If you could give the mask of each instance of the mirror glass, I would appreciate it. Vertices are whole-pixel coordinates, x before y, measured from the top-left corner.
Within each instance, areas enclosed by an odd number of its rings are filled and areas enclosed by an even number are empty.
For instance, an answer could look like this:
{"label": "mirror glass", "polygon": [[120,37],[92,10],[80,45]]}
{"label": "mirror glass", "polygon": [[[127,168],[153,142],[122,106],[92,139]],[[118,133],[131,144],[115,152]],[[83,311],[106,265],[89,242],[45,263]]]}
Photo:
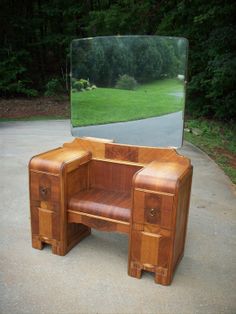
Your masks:
{"label": "mirror glass", "polygon": [[112,139],[119,143],[149,146],[170,147],[178,147],[182,146],[186,74],[188,42],[185,38],[154,36],[106,36],[73,40],[71,44],[71,113],[72,135],[79,137],[92,137]]}

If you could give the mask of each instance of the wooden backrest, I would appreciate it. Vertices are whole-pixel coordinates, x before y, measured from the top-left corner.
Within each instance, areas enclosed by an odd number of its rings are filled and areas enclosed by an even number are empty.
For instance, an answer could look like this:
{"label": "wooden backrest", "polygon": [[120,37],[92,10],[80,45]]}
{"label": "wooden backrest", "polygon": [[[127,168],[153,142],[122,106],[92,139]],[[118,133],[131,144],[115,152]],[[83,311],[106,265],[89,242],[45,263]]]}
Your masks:
{"label": "wooden backrest", "polygon": [[185,162],[190,162],[186,160],[188,159],[177,154],[176,150],[172,148],[162,148],[152,147],[136,146],[114,143],[101,141],[91,140],[81,138],[77,138],[70,143],[65,143],[62,147],[72,149],[77,149],[89,152],[92,154],[92,158],[97,159],[109,159],[119,161],[124,161],[143,164],[148,164],[154,160],[165,161],[174,160],[178,160],[182,159],[184,163]]}
{"label": "wooden backrest", "polygon": [[[145,147],[139,146],[125,145],[111,142],[111,141],[77,138],[72,142],[63,144],[63,150],[78,150],[85,153],[86,152],[90,154],[88,173],[86,180],[88,188],[100,188],[108,190],[121,191],[126,191],[130,189],[132,182],[132,178],[137,171],[145,167],[147,169],[143,175],[147,172],[154,172],[158,171],[160,177],[166,182],[168,171],[165,169],[177,169],[177,172],[181,171],[186,168],[190,167],[190,160],[178,154],[175,149],[169,148]],[[173,176],[173,170],[169,175]],[[165,166],[163,171],[163,165]]]}
{"label": "wooden backrest", "polygon": [[108,160],[104,159],[105,160],[90,160],[89,167],[89,188],[97,188],[114,191],[124,192],[131,191],[132,180],[135,173],[143,168],[141,165],[129,163],[121,163]]}

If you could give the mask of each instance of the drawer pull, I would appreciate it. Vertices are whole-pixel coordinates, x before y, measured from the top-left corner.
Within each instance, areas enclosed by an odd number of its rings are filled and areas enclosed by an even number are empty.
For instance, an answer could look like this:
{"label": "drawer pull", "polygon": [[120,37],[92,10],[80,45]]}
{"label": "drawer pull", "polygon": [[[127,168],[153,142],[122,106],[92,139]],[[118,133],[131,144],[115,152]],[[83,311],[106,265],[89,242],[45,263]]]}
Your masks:
{"label": "drawer pull", "polygon": [[155,208],[151,208],[150,210],[150,214],[153,218],[156,214],[156,209]]}
{"label": "drawer pull", "polygon": [[45,187],[40,187],[40,193],[42,196],[46,196],[48,193],[48,189]]}

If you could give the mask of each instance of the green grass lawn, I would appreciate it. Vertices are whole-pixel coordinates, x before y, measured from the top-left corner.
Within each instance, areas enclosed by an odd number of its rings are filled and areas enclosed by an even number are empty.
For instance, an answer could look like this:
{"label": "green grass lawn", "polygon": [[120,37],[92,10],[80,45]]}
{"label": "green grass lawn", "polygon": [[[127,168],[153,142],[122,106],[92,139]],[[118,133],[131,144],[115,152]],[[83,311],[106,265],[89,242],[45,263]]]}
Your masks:
{"label": "green grass lawn", "polygon": [[171,95],[171,93],[179,93],[183,92],[183,83],[176,79],[168,79],[164,80],[160,80],[149,84],[140,85],[136,90],[126,90],[111,88],[98,88],[94,90],[79,92],[75,92],[71,93],[71,108],[72,126],[82,126],[115,122],[135,120],[151,117],[163,115],[168,113],[175,112],[182,110],[184,101],[182,97]]}
{"label": "green grass lawn", "polygon": [[191,132],[185,132],[184,136],[187,141],[191,142],[206,152],[209,156],[215,160],[217,164],[221,167],[230,178],[235,185],[236,183],[236,141],[235,143],[236,135],[236,128],[235,124],[231,123],[224,123],[216,121],[199,119],[194,119],[190,120],[187,120],[186,125],[190,130],[196,129],[200,130],[201,134],[197,135]]}

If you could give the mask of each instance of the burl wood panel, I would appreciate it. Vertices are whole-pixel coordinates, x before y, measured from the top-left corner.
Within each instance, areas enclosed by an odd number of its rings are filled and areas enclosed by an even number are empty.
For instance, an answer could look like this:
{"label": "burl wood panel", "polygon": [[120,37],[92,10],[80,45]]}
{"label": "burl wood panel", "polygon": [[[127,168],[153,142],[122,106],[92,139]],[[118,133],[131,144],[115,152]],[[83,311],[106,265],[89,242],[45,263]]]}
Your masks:
{"label": "burl wood panel", "polygon": [[[100,141],[92,140],[94,139],[89,140],[85,138],[75,138],[72,142],[63,144],[63,148],[67,148],[73,150],[79,150],[88,151],[92,153],[93,159],[96,158],[105,159],[106,149],[118,151],[122,151],[123,147],[126,151],[133,150],[138,151],[138,158],[137,163],[148,164],[155,160],[166,162],[164,161],[175,161],[179,164],[184,164],[189,167],[190,161],[189,159],[178,154],[175,149],[167,148],[148,147],[142,146],[137,146],[127,145],[115,143],[109,143]],[[127,157],[130,155],[126,153],[125,158],[122,156],[118,156],[114,157],[114,160],[129,160]],[[131,153],[130,156],[134,156]]]}
{"label": "burl wood panel", "polygon": [[172,209],[173,199],[174,196],[165,194],[157,193],[150,193],[138,190],[134,190],[133,222],[138,223],[159,225],[163,228],[171,229],[172,225],[173,213]]}
{"label": "burl wood panel", "polygon": [[30,189],[31,195],[31,199],[34,200],[38,200],[54,202],[59,202],[60,200],[60,186],[59,177],[56,177],[56,176],[43,173],[39,173],[31,172],[31,191]]}
{"label": "burl wood panel", "polygon": [[135,146],[112,143],[112,141],[76,138],[72,143],[66,143],[60,148],[39,155],[32,158],[29,165],[30,175],[30,194],[31,212],[32,244],[34,248],[42,249],[44,243],[51,243],[53,254],[64,255],[84,237],[90,234],[90,227],[105,231],[129,233],[129,251],[128,274],[139,279],[143,269],[154,273],[155,282],[166,285],[171,283],[174,271],[183,254],[185,241],[192,175],[192,167],[190,161],[186,158],[177,154],[174,149]]}
{"label": "burl wood panel", "polygon": [[106,144],[105,147],[105,158],[110,159],[116,159],[121,160],[134,162],[138,162],[138,147],[120,146],[108,144]]}

